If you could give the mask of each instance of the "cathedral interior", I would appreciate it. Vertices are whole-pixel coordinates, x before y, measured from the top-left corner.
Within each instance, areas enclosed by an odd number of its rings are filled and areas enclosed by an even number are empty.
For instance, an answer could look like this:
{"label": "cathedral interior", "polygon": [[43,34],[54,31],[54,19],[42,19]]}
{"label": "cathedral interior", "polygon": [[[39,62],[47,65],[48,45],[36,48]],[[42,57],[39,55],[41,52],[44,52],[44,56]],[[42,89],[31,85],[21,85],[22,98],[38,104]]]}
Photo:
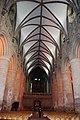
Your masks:
{"label": "cathedral interior", "polygon": [[80,120],[80,0],[0,0],[0,119],[25,120],[65,120]]}

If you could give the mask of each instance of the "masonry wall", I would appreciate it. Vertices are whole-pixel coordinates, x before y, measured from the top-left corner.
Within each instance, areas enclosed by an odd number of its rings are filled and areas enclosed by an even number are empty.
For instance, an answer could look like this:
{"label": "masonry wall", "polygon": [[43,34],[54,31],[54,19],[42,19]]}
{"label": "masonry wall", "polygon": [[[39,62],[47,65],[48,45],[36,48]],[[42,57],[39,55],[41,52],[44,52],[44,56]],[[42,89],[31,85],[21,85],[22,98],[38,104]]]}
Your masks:
{"label": "masonry wall", "polygon": [[[0,2],[0,110],[11,110],[11,106],[13,102],[18,101],[20,102],[19,106],[21,106],[21,102],[24,91],[26,86],[24,85],[26,85],[25,80],[26,82],[23,70],[21,66],[21,60],[18,54],[18,48],[17,41],[12,39],[14,38],[12,27],[10,21],[10,20],[7,13],[3,15],[1,14],[3,5],[3,2]],[[18,72],[18,78],[17,75],[17,70]],[[20,70],[18,70],[19,68],[20,66]],[[20,93],[20,89],[22,90]]]}

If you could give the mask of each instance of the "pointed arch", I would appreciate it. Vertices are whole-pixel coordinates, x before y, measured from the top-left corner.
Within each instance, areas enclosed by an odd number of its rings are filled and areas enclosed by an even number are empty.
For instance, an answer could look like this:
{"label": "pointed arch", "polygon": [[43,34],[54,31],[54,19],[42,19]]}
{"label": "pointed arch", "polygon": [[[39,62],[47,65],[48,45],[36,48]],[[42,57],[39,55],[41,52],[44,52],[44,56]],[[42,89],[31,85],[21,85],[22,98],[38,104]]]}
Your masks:
{"label": "pointed arch", "polygon": [[[4,99],[7,103],[7,106],[11,107],[13,97],[13,93],[14,87],[13,89],[14,85],[15,78],[16,64],[16,59],[15,55],[12,55],[9,62],[7,75],[6,79],[6,83],[4,95]],[[7,108],[10,109],[12,108]],[[9,105],[8,106],[8,104],[9,104]]]}
{"label": "pointed arch", "polygon": [[8,68],[10,70],[14,70],[16,66],[15,67],[16,63],[16,59],[15,55],[12,55],[10,59],[10,60]]}
{"label": "pointed arch", "polygon": [[8,45],[7,41],[3,35],[0,35],[0,56],[3,56],[8,55]]}
{"label": "pointed arch", "polygon": [[72,47],[73,45],[72,50],[72,57],[75,58],[80,58],[80,40],[76,40],[74,41]]}
{"label": "pointed arch", "polygon": [[[19,94],[21,81],[22,71],[21,66],[17,66],[19,67],[17,68],[16,73],[14,85],[14,98],[17,102],[19,99]],[[17,84],[17,88],[16,86]]]}
{"label": "pointed arch", "polygon": [[[21,66],[20,64],[17,68],[16,73],[14,84],[14,101],[18,101],[19,102],[19,106],[21,106],[22,98],[24,92],[26,87],[26,82],[25,77]],[[16,86],[17,84],[17,88]]]}
{"label": "pointed arch", "polygon": [[[67,86],[64,86],[64,88],[66,88],[68,92],[68,94],[70,94],[71,97],[71,99],[69,98],[69,96],[66,94],[66,96],[68,100],[70,99],[71,100],[71,109],[74,110],[74,91],[73,90],[72,70],[71,70],[71,63],[70,63],[70,59],[68,57],[65,59],[65,72],[64,73],[67,75],[65,76],[64,85],[65,85],[65,83],[67,83]],[[68,89],[71,91],[69,92]],[[65,80],[67,80],[65,81]],[[67,81],[67,82],[66,82]],[[64,93],[65,93],[65,92]],[[66,93],[67,93],[67,92]]]}
{"label": "pointed arch", "polygon": [[75,52],[75,56],[78,58],[80,58],[80,42],[78,41],[76,41]]}

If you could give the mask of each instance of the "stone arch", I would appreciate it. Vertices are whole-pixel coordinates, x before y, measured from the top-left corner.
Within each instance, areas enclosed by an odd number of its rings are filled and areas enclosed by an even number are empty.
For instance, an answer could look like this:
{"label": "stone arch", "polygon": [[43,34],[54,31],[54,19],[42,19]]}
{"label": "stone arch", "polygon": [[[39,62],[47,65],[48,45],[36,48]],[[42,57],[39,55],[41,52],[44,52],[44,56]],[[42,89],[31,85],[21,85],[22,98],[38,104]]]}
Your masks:
{"label": "stone arch", "polygon": [[78,42],[76,46],[76,50],[75,48],[76,52],[75,50],[76,54],[75,52],[77,58],[80,58],[80,42]]}
{"label": "stone arch", "polygon": [[75,58],[80,58],[80,40],[76,40],[73,42],[72,49],[72,57]]}
{"label": "stone arch", "polygon": [[[18,101],[19,99],[19,94],[21,81],[22,76],[22,72],[21,65],[19,65],[16,71],[15,81],[14,86],[15,91],[14,92],[14,97],[15,101]],[[17,88],[16,86],[17,84]]]}
{"label": "stone arch", "polygon": [[13,96],[14,86],[15,77],[16,69],[16,59],[15,55],[12,55],[9,62],[8,66],[8,70],[6,79],[6,83],[4,95],[4,100],[6,104],[7,109],[11,109],[11,105],[13,100]]}
{"label": "stone arch", "polygon": [[3,56],[8,55],[8,45],[7,41],[3,35],[0,35],[0,56]]}
{"label": "stone arch", "polygon": [[[7,76],[7,71],[8,71],[8,63],[9,63],[9,46],[6,35],[3,32],[2,33],[0,32],[0,75],[2,76],[0,77],[0,81],[2,81],[2,83],[0,83],[1,86],[0,87],[1,89],[3,89],[3,93],[0,94],[2,100],[1,101],[3,102],[1,104],[5,104],[5,101],[4,101],[5,86],[6,86],[6,76]],[[3,109],[3,108],[0,108],[0,109]],[[2,107],[4,107],[2,106]],[[2,84],[2,85],[1,84]],[[1,87],[2,87],[2,88]],[[2,95],[2,96],[1,95]]]}
{"label": "stone arch", "polygon": [[72,85],[72,75],[71,66],[69,58],[66,58],[65,63],[65,70],[68,71],[69,71],[70,77],[70,82]]}
{"label": "stone arch", "polygon": [[70,61],[68,57],[65,59],[65,70],[71,70],[69,69],[70,67]]}
{"label": "stone arch", "polygon": [[[20,64],[17,68],[16,73],[14,87],[14,101],[18,101],[19,103],[19,107],[23,106],[22,105],[22,99],[24,92],[26,88],[26,82],[24,73]],[[17,88],[16,86],[17,84]]]}
{"label": "stone arch", "polygon": [[10,70],[14,70],[16,66],[16,56],[14,55],[12,55],[10,59],[9,65],[8,68]]}
{"label": "stone arch", "polygon": [[[72,70],[71,70],[71,63],[70,63],[70,59],[68,57],[65,59],[64,66],[65,68],[64,68],[65,78],[64,79],[66,79],[64,80],[64,85],[66,85],[66,86],[64,86],[64,90],[66,88],[67,91],[66,91],[66,94],[64,94],[65,100],[67,100],[71,102],[69,103],[69,108],[68,108],[69,110],[74,110],[74,93],[73,93],[74,91],[73,91]],[[67,96],[65,97],[65,95]],[[66,108],[68,107],[66,106]],[[66,81],[65,81],[66,80]],[[67,87],[66,86],[67,86]]]}

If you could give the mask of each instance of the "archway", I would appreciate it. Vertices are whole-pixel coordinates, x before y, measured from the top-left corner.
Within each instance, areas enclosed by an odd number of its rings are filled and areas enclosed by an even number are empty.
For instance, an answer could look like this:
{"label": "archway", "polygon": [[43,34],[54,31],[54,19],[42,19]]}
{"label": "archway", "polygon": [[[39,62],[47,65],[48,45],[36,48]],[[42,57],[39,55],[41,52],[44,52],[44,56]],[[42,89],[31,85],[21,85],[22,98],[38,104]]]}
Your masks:
{"label": "archway", "polygon": [[76,108],[74,108],[76,112],[80,112],[79,111],[80,102],[79,104],[80,95],[80,91],[79,93],[80,89],[80,41],[78,37],[76,39],[76,35],[75,37],[75,41],[73,43],[71,56],[72,58],[70,62],[71,63],[72,75],[73,82],[74,96],[74,107]]}
{"label": "archway", "polygon": [[0,35],[0,57],[3,56],[8,55],[8,45],[6,40],[5,39],[3,35]]}
{"label": "archway", "polygon": [[[21,105],[23,95],[26,89],[26,82],[23,70],[22,71],[21,65],[19,65],[16,71],[16,73],[14,85],[14,101],[18,101],[19,103],[19,107],[22,107],[22,103]],[[17,84],[17,88],[16,86]]]}
{"label": "archway", "polygon": [[65,63],[65,74],[64,87],[64,95],[65,101],[65,105],[67,105],[66,107],[66,111],[67,109],[70,110],[74,110],[74,94],[73,87],[72,74],[71,66],[69,58],[66,58]]}
{"label": "archway", "polygon": [[14,85],[15,78],[16,68],[16,59],[15,55],[12,55],[9,62],[7,75],[6,80],[6,85],[5,89],[4,100],[6,101],[6,105],[7,109],[10,109],[11,105],[13,101],[13,97]]}
{"label": "archway", "polygon": [[6,79],[8,67],[9,60],[8,55],[9,53],[7,41],[3,35],[0,35],[0,92],[1,90],[0,95],[0,107],[1,105],[0,109],[2,109],[2,102],[4,105],[5,100],[4,102],[3,96],[4,98],[4,94],[6,83]]}
{"label": "archway", "polygon": [[38,93],[36,92],[41,93],[46,93],[47,91],[47,87],[48,77],[44,71],[45,70],[43,70],[39,67],[36,68],[32,71],[31,72],[29,75],[29,92],[33,92],[33,93],[35,92]]}

